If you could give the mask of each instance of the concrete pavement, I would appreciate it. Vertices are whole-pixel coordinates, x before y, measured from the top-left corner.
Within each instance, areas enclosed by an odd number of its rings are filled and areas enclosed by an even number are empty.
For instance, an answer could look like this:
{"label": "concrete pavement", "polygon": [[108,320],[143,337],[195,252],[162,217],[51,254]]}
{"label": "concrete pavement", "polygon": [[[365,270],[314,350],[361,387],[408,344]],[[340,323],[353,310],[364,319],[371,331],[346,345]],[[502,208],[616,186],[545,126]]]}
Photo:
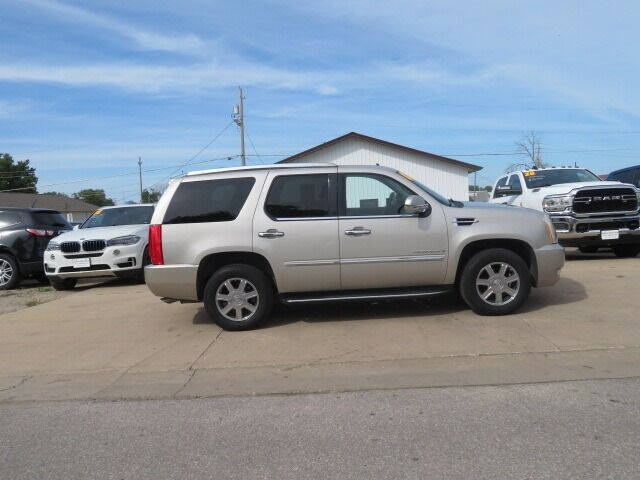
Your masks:
{"label": "concrete pavement", "polygon": [[572,254],[556,287],[536,290],[520,313],[504,317],[478,317],[451,296],[432,300],[279,308],[270,324],[251,332],[225,332],[207,319],[200,305],[163,304],[142,286],[112,284],[86,289],[56,301],[0,316],[0,401],[55,400],[90,398],[166,398],[253,393],[308,392],[447,385],[516,383],[520,382],[640,376],[640,320],[638,310],[640,259],[616,259],[607,254],[591,256]]}
{"label": "concrete pavement", "polygon": [[640,440],[640,379],[628,379],[489,387],[451,387],[416,390],[371,391],[350,393],[123,402],[78,401],[74,402],[0,404],[0,478],[16,480],[40,478],[68,480],[77,478],[126,479],[341,479],[597,479],[638,479],[638,447]]}

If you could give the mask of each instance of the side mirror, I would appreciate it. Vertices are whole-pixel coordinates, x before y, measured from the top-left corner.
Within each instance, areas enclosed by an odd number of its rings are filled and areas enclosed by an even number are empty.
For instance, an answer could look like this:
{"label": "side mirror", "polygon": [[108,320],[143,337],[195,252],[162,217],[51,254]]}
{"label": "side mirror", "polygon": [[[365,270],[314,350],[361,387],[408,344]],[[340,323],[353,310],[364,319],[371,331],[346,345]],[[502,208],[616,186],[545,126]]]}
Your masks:
{"label": "side mirror", "polygon": [[521,195],[522,193],[522,189],[520,188],[515,188],[509,185],[504,185],[506,186],[500,186],[496,188],[496,193],[501,196]]}
{"label": "side mirror", "polygon": [[403,211],[408,214],[413,214],[421,216],[427,216],[431,214],[432,209],[430,204],[422,197],[418,195],[409,195],[405,200],[403,208]]}

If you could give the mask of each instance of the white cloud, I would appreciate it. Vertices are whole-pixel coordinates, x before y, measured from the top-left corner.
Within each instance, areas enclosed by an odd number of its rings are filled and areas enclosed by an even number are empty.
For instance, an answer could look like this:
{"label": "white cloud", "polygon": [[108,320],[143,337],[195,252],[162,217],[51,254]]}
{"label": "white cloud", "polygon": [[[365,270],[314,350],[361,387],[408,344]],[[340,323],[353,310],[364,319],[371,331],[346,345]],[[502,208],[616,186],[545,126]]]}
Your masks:
{"label": "white cloud", "polygon": [[201,53],[204,49],[204,43],[198,36],[191,34],[182,35],[160,34],[145,30],[105,15],[94,13],[88,10],[58,2],[54,0],[24,0],[27,2],[44,10],[48,11],[57,16],[60,20],[103,29],[116,33],[134,42],[137,48],[180,53]]}

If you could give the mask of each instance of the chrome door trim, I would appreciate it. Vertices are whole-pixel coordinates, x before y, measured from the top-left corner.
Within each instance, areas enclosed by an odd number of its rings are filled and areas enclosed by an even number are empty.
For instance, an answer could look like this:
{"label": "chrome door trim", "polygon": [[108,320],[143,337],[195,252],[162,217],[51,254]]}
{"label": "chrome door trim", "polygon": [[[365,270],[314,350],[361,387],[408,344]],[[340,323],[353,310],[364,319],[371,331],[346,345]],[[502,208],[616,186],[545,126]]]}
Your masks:
{"label": "chrome door trim", "polygon": [[402,256],[384,257],[362,258],[341,259],[340,264],[359,264],[382,263],[404,262],[425,261],[441,261],[445,259],[445,254],[439,255],[420,255]]}
{"label": "chrome door trim", "polygon": [[331,265],[335,265],[340,264],[340,259],[327,259],[325,260],[309,260],[289,261],[284,263],[284,265],[289,267],[302,266],[308,266]]}

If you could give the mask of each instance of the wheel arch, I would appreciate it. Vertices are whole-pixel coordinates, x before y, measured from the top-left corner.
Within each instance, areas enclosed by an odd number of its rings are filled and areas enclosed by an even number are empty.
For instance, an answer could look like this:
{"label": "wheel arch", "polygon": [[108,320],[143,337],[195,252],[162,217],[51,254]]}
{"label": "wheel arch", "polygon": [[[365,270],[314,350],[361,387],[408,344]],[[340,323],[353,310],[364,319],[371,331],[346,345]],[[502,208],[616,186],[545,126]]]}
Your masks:
{"label": "wheel arch", "polygon": [[456,273],[455,278],[455,283],[458,284],[464,267],[467,263],[475,254],[484,250],[495,248],[500,248],[512,251],[524,260],[530,272],[533,287],[537,285],[538,271],[536,257],[533,248],[526,241],[510,238],[501,238],[499,239],[483,239],[473,241],[464,246],[458,258]]}
{"label": "wheel arch", "polygon": [[214,272],[227,265],[234,264],[241,264],[250,265],[263,271],[271,281],[274,291],[277,292],[277,286],[272,268],[267,259],[263,256],[254,252],[235,251],[231,252],[219,252],[208,255],[202,258],[198,266],[196,281],[196,287],[198,299],[202,301],[205,285]]}

